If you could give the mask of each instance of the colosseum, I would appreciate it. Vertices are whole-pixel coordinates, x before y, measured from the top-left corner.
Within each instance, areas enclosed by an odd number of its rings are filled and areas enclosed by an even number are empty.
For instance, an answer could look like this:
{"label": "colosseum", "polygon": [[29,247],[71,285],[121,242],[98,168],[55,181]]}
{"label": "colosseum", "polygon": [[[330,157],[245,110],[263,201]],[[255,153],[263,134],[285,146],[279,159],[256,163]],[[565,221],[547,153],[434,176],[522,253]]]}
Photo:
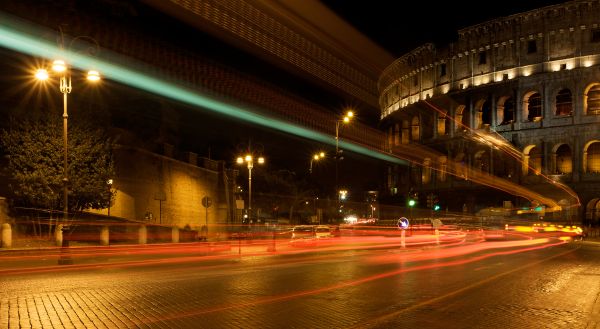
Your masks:
{"label": "colosseum", "polygon": [[[387,133],[387,143],[391,152],[402,153],[409,149],[429,150],[420,157],[414,155],[409,168],[389,166],[387,173],[387,191],[391,196],[408,197],[415,194],[424,205],[425,196],[432,195],[440,199],[443,209],[474,212],[484,207],[538,208],[539,198],[512,194],[510,184],[528,189],[534,195],[542,195],[556,201],[562,211],[551,215],[565,217],[570,221],[598,226],[600,214],[600,0],[571,1],[485,22],[459,30],[457,41],[443,47],[425,44],[395,60],[381,75],[378,84],[380,95],[381,125]],[[488,174],[491,182],[495,180],[507,182],[504,188],[497,188],[498,184],[472,181],[468,175]]]}

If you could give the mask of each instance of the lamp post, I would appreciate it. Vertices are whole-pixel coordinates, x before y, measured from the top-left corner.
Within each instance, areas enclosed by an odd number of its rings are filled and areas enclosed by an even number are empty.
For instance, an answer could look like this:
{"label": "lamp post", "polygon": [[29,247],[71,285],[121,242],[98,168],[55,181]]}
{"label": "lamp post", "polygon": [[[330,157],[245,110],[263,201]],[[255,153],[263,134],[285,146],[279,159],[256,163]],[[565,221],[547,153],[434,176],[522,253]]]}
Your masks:
{"label": "lamp post", "polygon": [[[252,195],[251,197],[252,189],[252,170],[254,166],[254,158],[251,154],[247,154],[245,157],[241,157],[241,156],[237,158],[237,163],[241,165],[242,164],[247,163],[248,173],[248,210],[249,222],[251,219],[251,209],[252,209],[251,205]],[[264,164],[265,159],[262,156],[257,158],[257,163],[260,164]]]}
{"label": "lamp post", "polygon": [[317,161],[325,157],[325,153],[323,152],[321,152],[317,154],[314,154],[310,161],[309,173],[312,173],[313,161]]}
{"label": "lamp post", "polygon": [[110,217],[110,212],[112,197],[112,191],[113,179],[108,179],[107,182],[108,187],[109,191],[109,199],[107,211],[107,216]]}
{"label": "lamp post", "polygon": [[[63,204],[63,217],[66,222],[68,219],[68,184],[69,180],[68,165],[68,95],[72,90],[71,75],[70,70],[65,61],[60,59],[54,61],[52,65],[52,71],[58,75],[59,79],[59,90],[63,95]],[[39,80],[47,80],[50,76],[48,71],[45,69],[38,69],[35,74],[35,77]],[[100,80],[100,75],[98,71],[90,70],[87,74],[87,81],[96,82]]]}
{"label": "lamp post", "polygon": [[[340,125],[341,123],[348,124],[355,114],[351,111],[347,111],[347,113],[340,119],[336,120],[335,141],[336,141],[335,160],[335,190],[338,194],[339,186],[338,162],[340,160],[339,139],[339,135]],[[338,197],[338,210],[339,212],[339,207],[340,201]]]}

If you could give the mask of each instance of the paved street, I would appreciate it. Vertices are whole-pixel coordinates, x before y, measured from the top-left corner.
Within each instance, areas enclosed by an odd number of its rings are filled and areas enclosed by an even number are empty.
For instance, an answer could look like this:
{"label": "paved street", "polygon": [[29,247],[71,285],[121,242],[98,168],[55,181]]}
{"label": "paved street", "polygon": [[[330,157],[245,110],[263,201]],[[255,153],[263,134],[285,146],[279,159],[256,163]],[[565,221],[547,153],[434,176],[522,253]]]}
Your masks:
{"label": "paved street", "polygon": [[542,238],[488,242],[470,242],[401,247],[391,238],[377,245],[373,239],[342,240],[333,243],[323,242],[303,248],[283,243],[277,246],[277,251],[268,251],[268,245],[244,242],[227,248],[223,245],[191,244],[154,246],[124,246],[104,248],[73,248],[69,251],[3,252],[0,273],[0,328],[600,328],[600,249],[599,245]]}

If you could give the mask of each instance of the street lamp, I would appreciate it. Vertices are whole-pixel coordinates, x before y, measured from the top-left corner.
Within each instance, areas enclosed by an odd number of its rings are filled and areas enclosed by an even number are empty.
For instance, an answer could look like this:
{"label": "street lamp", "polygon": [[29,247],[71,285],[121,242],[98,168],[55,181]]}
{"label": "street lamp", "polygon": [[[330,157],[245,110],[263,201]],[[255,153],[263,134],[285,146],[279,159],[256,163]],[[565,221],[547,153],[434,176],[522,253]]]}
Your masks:
{"label": "street lamp", "polygon": [[[336,127],[335,134],[336,132],[335,139],[336,143],[335,158],[335,190],[337,191],[339,190],[338,181],[339,174],[338,173],[338,162],[340,158],[339,141],[339,137],[340,123],[346,124],[350,122],[354,115],[355,114],[351,111],[347,111],[345,115],[340,119],[336,120]],[[339,207],[339,197],[338,199],[338,209]]]}
{"label": "street lamp", "polygon": [[110,210],[112,198],[112,191],[113,179],[108,179],[107,182],[109,194],[109,199],[107,211],[107,216],[110,217]]}
{"label": "street lamp", "polygon": [[315,154],[313,156],[310,162],[309,173],[313,173],[312,172],[313,161],[317,161],[325,157],[325,153],[323,152],[319,152],[321,153]]}
{"label": "street lamp", "polygon": [[[63,95],[63,148],[64,152],[63,157],[63,203],[63,217],[66,222],[68,219],[68,183],[69,179],[68,170],[68,108],[67,95],[72,92],[71,75],[70,70],[64,60],[58,59],[53,62],[52,67],[52,71],[56,73],[59,78],[59,90]],[[35,74],[36,79],[43,81],[49,79],[50,75],[46,69],[38,69]],[[91,82],[96,82],[100,80],[100,75],[98,71],[90,70],[87,74],[87,80]]]}
{"label": "street lamp", "polygon": [[336,142],[336,159],[339,154],[339,137],[340,123],[344,123],[345,124],[349,123],[352,118],[353,118],[354,114],[352,111],[348,111],[341,119],[336,120],[336,138],[335,136]]}
{"label": "street lamp", "polygon": [[[241,165],[245,162],[247,163],[248,173],[248,210],[249,222],[251,219],[251,198],[252,186],[251,184],[252,170],[254,166],[254,158],[251,154],[247,154],[245,157],[241,157],[241,156],[237,158],[237,163]],[[259,164],[264,164],[265,159],[262,157],[258,157],[257,162]]]}

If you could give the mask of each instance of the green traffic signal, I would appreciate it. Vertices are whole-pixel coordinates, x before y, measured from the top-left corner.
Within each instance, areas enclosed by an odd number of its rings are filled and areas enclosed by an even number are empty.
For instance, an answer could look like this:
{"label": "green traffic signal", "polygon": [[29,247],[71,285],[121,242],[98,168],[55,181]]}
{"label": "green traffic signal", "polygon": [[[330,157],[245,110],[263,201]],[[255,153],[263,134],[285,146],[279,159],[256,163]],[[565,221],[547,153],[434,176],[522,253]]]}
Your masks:
{"label": "green traffic signal", "polygon": [[411,198],[408,202],[408,204],[411,208],[412,207],[416,205],[416,201],[412,199]]}
{"label": "green traffic signal", "polygon": [[434,205],[433,210],[435,211],[439,211],[441,208],[439,204],[435,204],[437,205]]}

